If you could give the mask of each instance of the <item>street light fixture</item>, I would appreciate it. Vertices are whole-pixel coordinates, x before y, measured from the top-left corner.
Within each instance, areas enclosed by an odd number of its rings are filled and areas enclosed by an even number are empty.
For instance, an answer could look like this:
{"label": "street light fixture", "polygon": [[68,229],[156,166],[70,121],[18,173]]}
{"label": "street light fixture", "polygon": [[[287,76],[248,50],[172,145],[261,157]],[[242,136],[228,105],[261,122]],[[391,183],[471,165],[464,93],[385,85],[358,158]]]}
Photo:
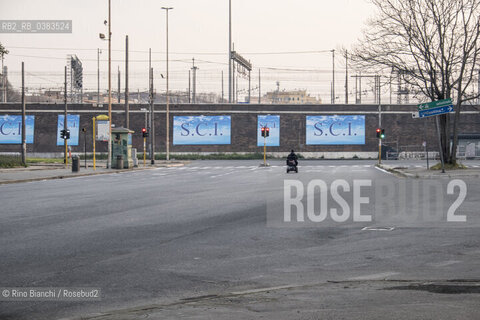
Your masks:
{"label": "street light fixture", "polygon": [[169,146],[170,142],[169,135],[169,80],[169,54],[168,21],[168,16],[169,10],[173,10],[173,7],[162,7],[163,11],[164,9],[166,13],[166,160],[169,161]]}

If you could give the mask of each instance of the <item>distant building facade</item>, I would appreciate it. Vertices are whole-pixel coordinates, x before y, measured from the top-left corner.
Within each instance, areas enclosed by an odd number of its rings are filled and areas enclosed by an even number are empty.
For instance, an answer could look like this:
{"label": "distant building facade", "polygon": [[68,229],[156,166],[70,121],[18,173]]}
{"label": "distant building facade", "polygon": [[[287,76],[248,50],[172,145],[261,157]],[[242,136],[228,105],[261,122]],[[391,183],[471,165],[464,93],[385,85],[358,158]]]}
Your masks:
{"label": "distant building facade", "polygon": [[321,104],[321,100],[316,98],[309,95],[306,90],[281,91],[275,90],[277,91],[267,92],[262,99],[262,103],[277,104]]}

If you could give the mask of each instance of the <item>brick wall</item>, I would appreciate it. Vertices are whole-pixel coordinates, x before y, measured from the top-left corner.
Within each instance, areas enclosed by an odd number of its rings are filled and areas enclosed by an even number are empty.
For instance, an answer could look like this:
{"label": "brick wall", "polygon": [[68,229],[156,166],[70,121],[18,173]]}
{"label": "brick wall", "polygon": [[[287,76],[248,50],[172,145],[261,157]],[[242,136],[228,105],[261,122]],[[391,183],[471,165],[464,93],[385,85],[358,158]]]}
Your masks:
{"label": "brick wall", "polygon": [[[268,152],[286,152],[293,148],[301,152],[376,152],[378,148],[378,141],[375,135],[375,130],[378,126],[378,106],[369,105],[196,105],[170,105],[170,121],[171,138],[173,129],[172,120],[175,115],[230,115],[232,120],[231,145],[170,146],[171,152],[259,152],[263,149],[257,146],[256,135],[257,116],[264,114],[280,115],[281,133],[279,147],[268,147]],[[305,144],[305,120],[307,115],[334,115],[332,114],[365,115],[366,139],[365,145],[348,145],[314,146]],[[386,143],[396,145],[421,145],[425,137],[432,149],[436,149],[436,132],[433,118],[412,119],[411,112],[416,110],[416,106],[388,106],[382,106],[382,125],[386,130]],[[63,105],[49,104],[27,104],[27,114],[35,116],[34,145],[28,145],[28,152],[45,153],[61,153],[64,147],[56,146],[57,115],[63,114]],[[80,114],[80,128],[87,127],[87,151],[92,152],[92,117],[108,113],[106,107],[96,108],[91,105],[69,105],[69,114]],[[140,108],[148,108],[148,105],[130,105],[130,129],[134,130],[133,144],[139,151],[143,149],[143,141],[141,130],[144,125],[145,114]],[[461,133],[480,133],[480,114],[475,108],[465,107],[465,113],[460,116]],[[165,152],[165,105],[155,105],[156,152]],[[115,104],[112,108],[114,124],[118,127],[124,126],[124,106]],[[21,106],[17,104],[1,104],[0,114],[21,115]],[[0,152],[16,152],[21,148],[17,145],[0,145]],[[73,151],[83,151],[84,139],[83,133],[80,131],[79,146],[73,147]],[[96,146],[98,152],[106,152],[107,148],[106,143],[99,142]]]}

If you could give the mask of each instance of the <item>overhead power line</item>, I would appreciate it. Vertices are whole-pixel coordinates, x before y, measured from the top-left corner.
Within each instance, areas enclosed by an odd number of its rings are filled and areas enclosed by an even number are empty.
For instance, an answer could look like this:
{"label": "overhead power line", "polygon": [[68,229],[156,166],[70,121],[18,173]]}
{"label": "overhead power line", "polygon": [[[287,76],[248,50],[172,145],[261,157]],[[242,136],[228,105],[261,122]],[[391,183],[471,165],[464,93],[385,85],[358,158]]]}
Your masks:
{"label": "overhead power line", "polygon": [[[284,51],[262,52],[248,52],[242,53],[245,55],[280,55],[303,54],[310,54],[327,53],[332,51],[330,50],[312,50],[308,51]],[[17,46],[11,46],[10,49],[17,49],[40,50],[53,50],[76,51],[89,51],[96,52],[98,48],[72,48],[50,47],[39,47]],[[188,55],[226,55],[229,53],[223,52],[169,52],[169,54]],[[149,54],[149,50],[130,50],[130,52],[141,53]],[[152,51],[151,54],[165,54],[165,51]],[[112,51],[120,52],[124,52],[124,50],[118,49],[112,49]]]}

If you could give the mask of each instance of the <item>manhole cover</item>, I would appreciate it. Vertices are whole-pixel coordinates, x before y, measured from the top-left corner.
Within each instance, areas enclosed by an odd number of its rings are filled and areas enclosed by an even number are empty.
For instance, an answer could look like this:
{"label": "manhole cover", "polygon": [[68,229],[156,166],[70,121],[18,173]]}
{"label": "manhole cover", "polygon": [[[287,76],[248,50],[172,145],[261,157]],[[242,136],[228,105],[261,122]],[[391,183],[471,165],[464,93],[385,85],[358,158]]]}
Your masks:
{"label": "manhole cover", "polygon": [[395,227],[366,227],[362,228],[362,231],[391,231],[395,229]]}

